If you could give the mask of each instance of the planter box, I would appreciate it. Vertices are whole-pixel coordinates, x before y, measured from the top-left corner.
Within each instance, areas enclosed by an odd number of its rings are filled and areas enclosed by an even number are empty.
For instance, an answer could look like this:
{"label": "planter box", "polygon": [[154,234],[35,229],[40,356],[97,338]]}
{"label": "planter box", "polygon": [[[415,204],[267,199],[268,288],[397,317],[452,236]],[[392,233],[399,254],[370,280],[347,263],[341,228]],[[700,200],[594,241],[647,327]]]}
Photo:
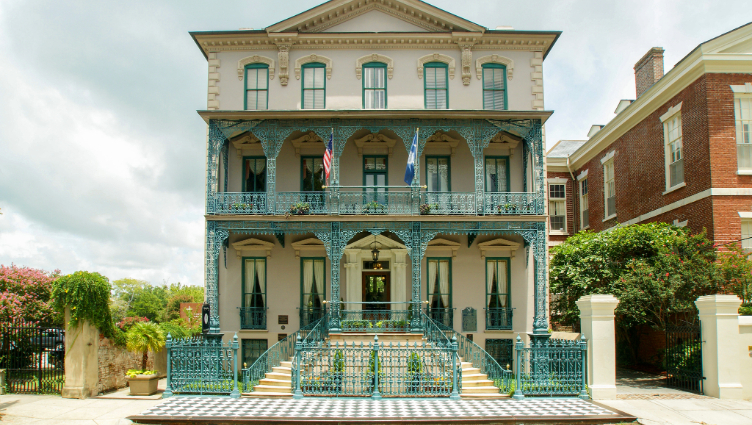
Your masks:
{"label": "planter box", "polygon": [[138,375],[132,378],[129,378],[130,395],[139,396],[146,396],[156,394],[158,387],[159,375]]}

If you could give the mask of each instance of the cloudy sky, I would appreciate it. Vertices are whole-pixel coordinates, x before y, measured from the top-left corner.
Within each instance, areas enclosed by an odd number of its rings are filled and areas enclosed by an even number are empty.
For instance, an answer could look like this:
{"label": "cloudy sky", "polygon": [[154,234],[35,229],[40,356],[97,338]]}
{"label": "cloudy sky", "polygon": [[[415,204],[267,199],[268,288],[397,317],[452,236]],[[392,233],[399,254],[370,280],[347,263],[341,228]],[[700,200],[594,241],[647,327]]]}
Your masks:
{"label": "cloudy sky", "polygon": [[[194,111],[206,108],[206,61],[187,33],[192,30],[227,30],[264,27],[319,4],[321,0],[119,1],[0,0],[0,255],[0,265],[12,263],[68,273],[78,270],[99,271],[113,280],[129,276],[157,283],[176,282],[203,285],[203,215],[205,125]],[[607,124],[620,98],[634,98],[633,64],[652,46],[665,47],[666,72],[699,43],[748,22],[749,14],[728,12],[749,10],[748,0],[687,1],[519,0],[429,0],[433,4],[491,29],[503,24],[526,30],[560,30],[564,32],[544,64],[546,107],[556,112],[547,125],[547,141],[584,138],[591,124]]]}

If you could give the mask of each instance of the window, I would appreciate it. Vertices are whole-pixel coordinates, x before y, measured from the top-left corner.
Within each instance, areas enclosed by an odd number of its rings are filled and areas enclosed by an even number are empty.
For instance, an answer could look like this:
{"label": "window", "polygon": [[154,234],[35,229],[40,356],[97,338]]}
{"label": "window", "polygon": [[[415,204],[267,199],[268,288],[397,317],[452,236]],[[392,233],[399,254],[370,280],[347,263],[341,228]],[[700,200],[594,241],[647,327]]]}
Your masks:
{"label": "window", "polygon": [[244,157],[243,192],[266,192],[266,158],[262,157]]}
{"label": "window", "polygon": [[242,290],[241,329],[266,329],[266,258],[243,257],[242,273],[243,277]]}
{"label": "window", "polygon": [[616,199],[615,191],[614,160],[612,158],[604,162],[603,166],[604,174],[604,193],[606,209],[605,210],[605,218],[609,218],[616,214],[615,203],[615,197]]}
{"label": "window", "polygon": [[486,263],[486,329],[511,329],[511,312],[509,299],[510,295],[510,283],[509,258],[487,258]]}
{"label": "window", "polygon": [[363,65],[363,109],[385,109],[387,105],[386,94],[387,94],[386,81],[386,64],[378,62],[374,62]]}
{"label": "window", "polygon": [[427,192],[447,192],[451,191],[450,182],[450,158],[445,156],[438,157],[434,156],[426,156],[426,176]]}
{"label": "window", "polygon": [[307,192],[314,191],[323,191],[323,187],[325,184],[325,176],[322,156],[318,156],[316,157],[301,157],[301,163],[302,167],[301,174],[301,191]]}
{"label": "window", "polygon": [[326,108],[326,72],[325,65],[321,63],[309,63],[302,66],[303,79],[302,80],[302,109],[322,109]]}
{"label": "window", "polygon": [[485,339],[485,349],[489,354],[503,368],[511,371],[514,364],[513,349],[513,339]]}
{"label": "window", "polygon": [[508,157],[486,157],[485,172],[485,186],[486,192],[508,192],[509,183],[508,164]]}
{"label": "window", "polygon": [[741,223],[741,244],[743,249],[748,250],[752,250],[752,219],[748,218],[742,218]]}
{"label": "window", "polygon": [[300,310],[301,314],[301,327],[306,326],[322,317],[324,312],[324,302],[326,295],[325,258],[318,257],[316,258],[301,258],[301,306]]}
{"label": "window", "polygon": [[735,109],[735,118],[736,134],[738,169],[746,171],[752,171],[752,96],[737,96],[734,101]]}
{"label": "window", "polygon": [[553,231],[566,232],[566,188],[565,184],[549,184],[549,213],[551,230]]}
{"label": "window", "polygon": [[452,311],[451,258],[427,258],[428,273],[427,278],[427,298],[429,310],[429,316],[440,323],[450,327],[452,326]]}
{"label": "window", "polygon": [[483,79],[483,104],[484,109],[495,110],[506,110],[506,67],[499,64],[485,64],[482,69]]}
{"label": "window", "polygon": [[664,122],[664,128],[666,164],[666,174],[667,190],[679,184],[684,182],[684,165],[683,156],[682,133],[682,125],[681,114],[678,112]]}
{"label": "window", "polygon": [[588,179],[584,179],[580,181],[580,205],[581,221],[581,225],[583,229],[589,227],[589,215],[588,192]]}
{"label": "window", "polygon": [[425,109],[448,109],[448,68],[447,64],[436,62],[433,62],[424,64],[424,71]]}
{"label": "window", "polygon": [[242,368],[246,368],[251,367],[256,360],[268,349],[268,341],[265,339],[241,339],[242,361]]}
{"label": "window", "polygon": [[264,64],[250,64],[245,66],[245,110],[264,110],[268,109],[268,65]]}
{"label": "window", "polygon": [[366,194],[365,201],[370,205],[367,212],[385,212],[380,210],[384,208],[386,204],[387,198],[386,194],[387,190],[385,187],[388,183],[387,175],[388,167],[388,158],[385,156],[365,156],[364,159],[363,183]]}

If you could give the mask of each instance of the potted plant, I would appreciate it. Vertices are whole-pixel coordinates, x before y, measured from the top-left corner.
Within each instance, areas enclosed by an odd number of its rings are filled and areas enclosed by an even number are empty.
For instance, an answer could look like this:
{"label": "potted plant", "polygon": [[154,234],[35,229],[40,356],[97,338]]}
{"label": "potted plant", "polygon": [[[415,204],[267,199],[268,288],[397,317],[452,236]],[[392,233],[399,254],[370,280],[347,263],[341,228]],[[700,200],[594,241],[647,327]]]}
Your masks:
{"label": "potted plant", "polygon": [[408,392],[414,394],[420,393],[422,386],[422,375],[423,371],[422,362],[419,354],[414,352],[410,354],[407,365],[408,377]]}
{"label": "potted plant", "polygon": [[241,211],[252,210],[253,208],[253,204],[245,203],[233,203],[232,206],[233,210],[237,212]]}
{"label": "potted plant", "polygon": [[384,205],[378,203],[377,201],[373,200],[364,205],[363,209],[365,213],[376,213],[383,212],[384,208]]}
{"label": "potted plant", "polygon": [[289,214],[294,215],[308,215],[310,212],[310,204],[308,203],[302,202],[298,202],[298,203],[291,205],[290,209]]}
{"label": "potted plant", "polygon": [[425,215],[430,214],[433,209],[438,209],[439,205],[437,204],[424,204],[420,205],[420,213],[421,215]]}
{"label": "potted plant", "polygon": [[163,332],[157,324],[150,322],[141,322],[134,325],[130,328],[126,334],[126,347],[129,351],[142,354],[141,370],[129,370],[127,373],[130,390],[130,395],[151,395],[157,392],[159,375],[158,377],[158,371],[150,370],[146,370],[146,367],[149,351],[158,352],[165,346],[165,337]]}
{"label": "potted plant", "polygon": [[517,212],[517,206],[510,203],[509,203],[502,205],[498,205],[497,208],[499,214],[509,213],[513,214]]}

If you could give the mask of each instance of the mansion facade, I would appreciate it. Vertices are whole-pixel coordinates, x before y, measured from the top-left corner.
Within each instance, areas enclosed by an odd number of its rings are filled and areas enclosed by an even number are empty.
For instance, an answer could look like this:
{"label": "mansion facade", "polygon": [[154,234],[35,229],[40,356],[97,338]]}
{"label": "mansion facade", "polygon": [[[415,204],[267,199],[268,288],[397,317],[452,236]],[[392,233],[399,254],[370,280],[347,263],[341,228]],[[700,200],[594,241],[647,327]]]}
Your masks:
{"label": "mansion facade", "polygon": [[[206,199],[206,290],[211,332],[230,338],[239,335],[243,363],[249,366],[274,343],[328,314],[329,334],[380,331],[420,332],[422,314],[463,334],[490,353],[502,366],[512,363],[513,338],[548,334],[546,263],[547,236],[546,179],[543,125],[553,112],[544,109],[542,63],[561,33],[505,29],[491,30],[417,0],[333,0],[261,30],[194,32],[190,34],[208,62],[208,108],[198,112],[208,125]],[[408,162],[414,167],[414,178],[404,182]],[[331,160],[323,158],[331,145]]]}

